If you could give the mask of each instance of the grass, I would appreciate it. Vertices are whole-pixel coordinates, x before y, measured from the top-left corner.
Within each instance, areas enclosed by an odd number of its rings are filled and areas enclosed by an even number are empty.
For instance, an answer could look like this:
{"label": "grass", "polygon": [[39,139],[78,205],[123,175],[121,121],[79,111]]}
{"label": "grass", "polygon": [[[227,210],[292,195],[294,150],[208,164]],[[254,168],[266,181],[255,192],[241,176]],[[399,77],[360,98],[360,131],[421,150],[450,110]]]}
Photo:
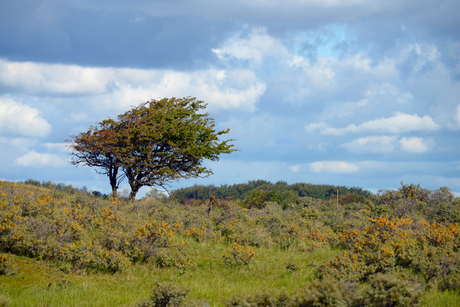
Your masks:
{"label": "grass", "polygon": [[439,307],[455,307],[460,306],[460,291],[445,291],[445,292],[434,290],[432,290],[424,294],[422,306]]}
{"label": "grass", "polygon": [[[67,306],[133,306],[142,299],[148,297],[156,282],[169,282],[190,289],[187,299],[205,300],[212,306],[222,306],[223,301],[236,294],[247,294],[259,292],[268,289],[285,289],[289,292],[294,292],[312,280],[314,272],[311,261],[320,263],[337,255],[338,251],[327,249],[320,249],[307,253],[261,248],[256,250],[256,256],[254,262],[247,266],[235,268],[219,264],[218,251],[207,244],[197,243],[191,248],[197,251],[195,255],[197,262],[201,262],[196,269],[185,271],[184,275],[171,268],[158,268],[154,263],[138,264],[118,273],[113,274],[97,273],[63,274],[54,264],[23,257],[13,257],[18,273],[12,276],[0,276],[0,303],[6,299],[11,307],[34,306],[38,307]],[[459,306],[460,292],[431,290],[424,295],[423,306]],[[287,264],[292,264],[298,269],[294,271],[286,269]],[[221,250],[225,250],[225,245],[220,245]]]}
{"label": "grass", "polygon": [[[133,306],[137,302],[149,296],[151,290],[156,282],[171,282],[177,285],[191,289],[187,299],[196,299],[205,300],[213,306],[220,306],[224,300],[235,294],[247,294],[269,289],[275,289],[286,288],[289,293],[309,282],[313,277],[313,267],[309,264],[313,261],[322,261],[334,257],[338,251],[326,249],[317,250],[311,253],[293,252],[284,251],[279,249],[256,249],[256,257],[253,263],[242,267],[232,267],[221,264],[218,253],[227,247],[222,244],[219,249],[205,243],[196,243],[190,248],[196,251],[194,257],[199,264],[196,269],[187,271],[183,274],[171,268],[158,268],[154,263],[140,264],[130,267],[123,272],[114,274],[98,273],[64,274],[54,265],[45,262],[23,257],[15,257],[15,263],[18,273],[12,276],[0,276],[0,293],[7,298],[11,306]],[[297,270],[293,271],[286,269],[287,264],[294,264]]]}

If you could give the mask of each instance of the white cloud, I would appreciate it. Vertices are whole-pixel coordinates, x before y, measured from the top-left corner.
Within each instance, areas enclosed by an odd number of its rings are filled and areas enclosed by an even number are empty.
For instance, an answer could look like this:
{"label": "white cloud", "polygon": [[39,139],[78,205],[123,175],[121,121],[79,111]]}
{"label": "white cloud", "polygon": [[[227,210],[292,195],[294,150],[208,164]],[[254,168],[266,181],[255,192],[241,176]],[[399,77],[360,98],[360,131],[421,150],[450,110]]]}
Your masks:
{"label": "white cloud", "polygon": [[440,57],[440,53],[435,45],[423,44],[411,44],[402,50],[400,56],[400,60],[407,58],[411,52],[415,52],[417,56],[417,61],[413,68],[416,72],[421,70],[426,64],[436,62]]}
{"label": "white cloud", "polygon": [[248,60],[253,67],[259,67],[262,63],[265,57],[270,56],[275,56],[281,58],[285,57],[287,58],[292,56],[283,44],[266,33],[266,29],[262,28],[254,28],[247,38],[241,38],[240,34],[235,35],[226,41],[220,48],[212,49],[219,59],[225,61],[232,58],[235,58],[239,60]]}
{"label": "white cloud", "polygon": [[413,153],[423,153],[427,151],[428,151],[429,147],[426,143],[423,138],[419,137],[402,137],[400,141],[401,149]]}
{"label": "white cloud", "polygon": [[63,167],[68,165],[68,161],[67,161],[60,156],[52,154],[48,154],[38,153],[32,150],[25,155],[15,159],[14,164],[25,167],[49,167],[56,168]]}
{"label": "white cloud", "polygon": [[65,143],[44,143],[40,145],[43,146],[47,148],[48,150],[48,151],[65,153],[69,152],[69,150],[67,146],[69,144]]}
{"label": "white cloud", "polygon": [[323,161],[321,162],[315,162],[310,164],[310,170],[313,172],[318,173],[322,172],[335,173],[351,173],[359,171],[359,166],[355,164],[342,161]]}
{"label": "white cloud", "polygon": [[0,59],[0,84],[9,87],[33,94],[38,93],[66,94],[79,95],[93,95],[105,93],[108,82],[113,79],[115,73],[115,69],[105,68],[95,68],[83,67],[75,65],[49,64],[26,62],[11,62]]}
{"label": "white cloud", "polygon": [[305,127],[306,132],[313,133],[319,130],[321,130],[320,131],[331,128],[324,122],[321,122],[317,123],[313,123]]}
{"label": "white cloud", "polygon": [[399,146],[401,150],[413,153],[423,153],[428,151],[434,145],[434,141],[430,139],[425,141],[422,137],[403,137],[399,139],[397,136],[370,136],[368,137],[359,138],[347,143],[340,145],[340,147],[345,147],[349,152],[362,153],[387,153],[394,152]]}
{"label": "white cloud", "polygon": [[296,173],[300,171],[300,165],[292,165],[294,166],[289,166],[289,169],[294,173]]}
{"label": "white cloud", "polygon": [[[386,105],[391,102],[391,96],[397,104],[408,104],[415,97],[409,92],[404,92],[390,82],[378,82],[369,84],[364,94],[364,98],[357,101],[349,101],[336,103],[327,107],[319,119],[322,121],[329,120],[335,118],[342,118],[355,115],[357,112],[371,108],[375,108],[378,103],[384,99]],[[381,95],[386,95],[386,97],[382,99]]]}
{"label": "white cloud", "polygon": [[41,117],[40,111],[29,106],[16,101],[6,96],[0,97],[0,134],[6,134],[15,136],[38,137],[46,137],[51,131],[51,125],[46,120]]}
{"label": "white cloud", "polygon": [[333,128],[323,122],[311,124],[305,127],[306,131],[311,133],[319,130],[321,134],[330,135],[343,135],[347,133],[365,133],[369,132],[386,133],[402,133],[416,131],[431,131],[439,129],[439,126],[435,123],[431,117],[427,115],[420,117],[416,114],[412,115],[399,112],[396,112],[393,117],[385,118],[381,118],[365,122],[359,125],[351,124],[344,128]]}
{"label": "white cloud", "polygon": [[[239,109],[249,111],[254,111],[259,98],[266,90],[266,84],[258,79],[253,71],[246,69],[234,69],[226,70],[208,69],[191,72],[152,69],[148,70],[121,68],[96,68],[71,65],[32,63],[28,62],[11,62],[0,59],[0,85],[31,94],[61,95],[74,96],[93,96],[89,99],[97,100],[98,107],[113,108],[126,108],[153,98],[193,96],[208,103],[210,109]],[[72,118],[77,121],[85,119],[85,113],[73,113]]]}
{"label": "white cloud", "polygon": [[[337,86],[346,80],[350,80],[350,74],[366,76],[366,79],[379,80],[397,77],[398,73],[394,61],[385,59],[378,63],[374,63],[366,54],[360,53],[339,59],[331,56],[317,56],[314,62],[289,50],[280,40],[268,35],[265,28],[255,28],[245,37],[240,33],[230,38],[218,48],[212,49],[219,59],[225,62],[239,60],[243,63],[248,62],[250,67],[255,70],[265,67],[265,62],[272,66],[276,66],[280,80],[288,80],[279,83],[288,82],[291,78],[295,85],[291,83],[285,94],[285,100],[293,104],[298,104],[306,100],[309,96],[324,90],[337,90]],[[300,47],[305,42],[307,34],[293,38]],[[399,100],[410,100],[410,93],[405,93],[398,96]]]}
{"label": "white cloud", "polygon": [[132,70],[125,69],[120,74],[119,79],[114,83],[116,87],[114,90],[103,97],[95,97],[100,104],[107,108],[112,108],[114,107],[123,109],[150,99],[155,99],[163,97],[179,97],[192,96],[207,103],[210,110],[218,110],[239,109],[252,112],[261,95],[265,92],[266,85],[258,79],[252,71],[248,70],[233,70],[229,71],[212,69],[193,72],[189,73],[173,71],[148,71]]}
{"label": "white cloud", "polygon": [[402,104],[406,104],[408,103],[414,98],[411,92],[403,92],[397,87],[393,84],[386,82],[382,83],[379,87],[379,93],[383,93],[388,92],[393,96],[398,103]]}
{"label": "white cloud", "polygon": [[350,152],[363,153],[361,152],[368,153],[389,153],[394,151],[396,144],[397,140],[397,136],[370,136],[356,139],[348,143],[340,145],[341,147],[345,147]]}
{"label": "white cloud", "polygon": [[289,64],[292,69],[300,69],[302,73],[308,80],[313,86],[318,88],[323,89],[327,88],[335,84],[335,78],[337,69],[339,64],[337,60],[338,59],[319,56],[316,62],[312,64],[308,59],[301,57],[297,56],[293,56],[293,57]]}
{"label": "white cloud", "polygon": [[32,138],[14,138],[0,137],[0,143],[5,144],[2,146],[8,146],[9,148],[13,148],[15,152],[28,150],[32,147],[37,143],[37,140]]}

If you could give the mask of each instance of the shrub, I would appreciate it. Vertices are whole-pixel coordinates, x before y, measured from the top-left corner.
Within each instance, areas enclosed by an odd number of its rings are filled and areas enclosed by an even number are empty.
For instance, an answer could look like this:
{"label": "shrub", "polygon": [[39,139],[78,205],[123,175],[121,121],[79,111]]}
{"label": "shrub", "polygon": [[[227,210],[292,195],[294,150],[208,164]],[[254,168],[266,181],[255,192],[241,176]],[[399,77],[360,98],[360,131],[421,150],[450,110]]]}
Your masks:
{"label": "shrub", "polygon": [[195,264],[190,258],[187,253],[187,245],[183,242],[171,248],[164,248],[158,251],[154,258],[155,263],[159,268],[169,267],[173,268],[177,271],[182,274],[188,269],[195,268]]}
{"label": "shrub", "polygon": [[356,295],[357,284],[340,282],[334,279],[325,279],[323,280],[315,280],[304,288],[300,293],[296,295],[291,304],[292,307],[311,307],[334,306],[340,307],[353,306],[359,301]]}
{"label": "shrub", "polygon": [[2,253],[1,255],[0,253],[0,275],[5,275],[9,276],[10,275],[14,275],[16,272],[15,268],[14,270],[14,265],[10,255]]}
{"label": "shrub", "polygon": [[291,272],[295,272],[298,271],[299,268],[298,267],[296,264],[289,262],[288,264],[287,262],[286,269],[287,270]]}
{"label": "shrub", "polygon": [[291,202],[295,202],[296,197],[297,199],[297,194],[291,191],[288,191],[281,193],[276,188],[270,191],[254,190],[248,195],[242,203],[242,206],[248,208],[254,208],[261,209],[265,207],[265,203],[270,202],[275,202],[280,205],[285,205],[282,207],[287,207],[286,205]]}
{"label": "shrub", "polygon": [[376,219],[371,219],[372,225],[364,228],[364,231],[350,230],[343,232],[340,237],[342,246],[350,250],[344,252],[333,260],[325,263],[318,268],[319,274],[323,276],[329,276],[340,279],[366,282],[370,276],[380,273],[394,272],[400,270],[399,265],[410,263],[415,243],[410,237],[412,233],[411,229],[412,221],[407,219],[396,219],[390,220],[384,217]]}
{"label": "shrub", "polygon": [[420,305],[422,292],[414,285],[409,282],[410,281],[400,279],[391,275],[377,274],[370,281],[370,287],[367,287],[364,292],[364,300],[365,306],[380,307],[407,306],[416,306]]}
{"label": "shrub", "polygon": [[338,201],[340,205],[355,203],[365,203],[366,199],[363,195],[355,194],[352,193],[345,195],[338,198]]}
{"label": "shrub", "polygon": [[182,307],[211,307],[211,306],[207,301],[203,300],[191,300],[179,305]]}
{"label": "shrub", "polygon": [[244,296],[240,295],[236,295],[231,298],[223,304],[227,307],[235,306],[248,307],[280,307],[289,306],[293,300],[291,298],[284,290],[279,293],[271,292],[261,292],[261,293]]}
{"label": "shrub", "polygon": [[136,305],[136,307],[158,307],[179,306],[188,294],[189,290],[176,286],[170,283],[156,283],[153,290],[150,298],[141,302]]}
{"label": "shrub", "polygon": [[460,290],[460,263],[457,257],[457,261],[453,263],[451,262],[446,263],[442,266],[441,270],[441,274],[440,281],[438,284],[438,288],[442,290]]}
{"label": "shrub", "polygon": [[244,247],[236,243],[233,243],[232,248],[222,255],[226,264],[237,266],[242,265],[248,265],[252,260],[255,254],[254,250],[248,246]]}

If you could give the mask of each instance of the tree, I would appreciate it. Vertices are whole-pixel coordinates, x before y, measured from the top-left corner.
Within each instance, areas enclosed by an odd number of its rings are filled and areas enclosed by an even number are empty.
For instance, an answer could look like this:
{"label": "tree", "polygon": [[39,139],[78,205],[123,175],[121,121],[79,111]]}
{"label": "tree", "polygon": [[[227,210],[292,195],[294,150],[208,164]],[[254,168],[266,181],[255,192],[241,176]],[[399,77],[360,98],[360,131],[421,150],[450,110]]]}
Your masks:
{"label": "tree", "polygon": [[208,159],[214,161],[219,160],[219,155],[223,153],[230,153],[234,151],[231,140],[220,141],[219,136],[228,133],[229,129],[216,132],[214,119],[209,117],[208,113],[200,112],[207,106],[203,102],[190,97],[180,99],[174,98],[148,101],[118,116],[117,121],[110,118],[99,123],[100,128],[90,127],[89,131],[73,137],[69,146],[74,150],[72,164],[79,165],[95,166],[104,169],[98,172],[108,176],[115,196],[119,183],[126,177],[131,188],[130,199],[134,199],[140,188],[144,186],[166,186],[168,182],[182,178],[189,178],[206,177],[212,174],[211,170],[203,166],[203,160]]}
{"label": "tree", "polygon": [[124,174],[119,172],[121,165],[120,157],[117,155],[114,147],[116,143],[115,126],[107,121],[100,122],[101,129],[91,126],[88,131],[77,136],[72,136],[69,147],[74,151],[72,153],[74,156],[70,164],[77,165],[84,165],[98,167],[102,168],[102,171],[95,170],[98,174],[108,175],[112,190],[112,195],[116,197],[118,187],[125,176]]}

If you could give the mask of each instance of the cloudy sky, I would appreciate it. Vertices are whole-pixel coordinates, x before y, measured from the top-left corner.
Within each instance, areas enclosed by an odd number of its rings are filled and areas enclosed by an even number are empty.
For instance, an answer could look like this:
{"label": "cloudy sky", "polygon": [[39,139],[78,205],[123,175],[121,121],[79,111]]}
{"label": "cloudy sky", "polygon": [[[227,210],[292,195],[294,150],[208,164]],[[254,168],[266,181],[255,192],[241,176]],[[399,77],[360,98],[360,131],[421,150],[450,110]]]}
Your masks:
{"label": "cloudy sky", "polygon": [[173,182],[172,188],[201,184],[234,184],[256,179],[355,186],[373,190],[399,188],[401,180],[432,189],[447,186],[460,195],[460,33],[460,0],[255,0],[251,1],[193,0],[17,0],[0,2],[0,179],[21,181],[29,178],[64,183],[104,192],[110,191],[108,179],[87,167],[76,168],[68,163],[71,157],[66,149],[64,140],[109,117],[114,117],[151,98],[193,96],[208,103],[208,111],[219,129],[232,129],[228,136],[241,151],[222,157],[220,161],[206,164],[215,172],[211,178]]}

